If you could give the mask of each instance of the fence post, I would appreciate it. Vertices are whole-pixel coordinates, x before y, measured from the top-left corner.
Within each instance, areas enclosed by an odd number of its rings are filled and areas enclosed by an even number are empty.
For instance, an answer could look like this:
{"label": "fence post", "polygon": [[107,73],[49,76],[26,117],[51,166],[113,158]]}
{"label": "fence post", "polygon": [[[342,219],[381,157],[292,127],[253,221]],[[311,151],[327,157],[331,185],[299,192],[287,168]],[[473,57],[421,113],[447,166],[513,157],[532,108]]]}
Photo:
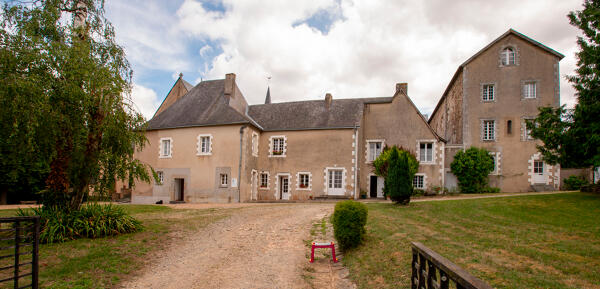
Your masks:
{"label": "fence post", "polygon": [[15,256],[14,261],[15,265],[14,270],[14,288],[17,289],[19,288],[18,284],[19,270],[19,253],[20,233],[20,222],[17,220],[15,223]]}
{"label": "fence post", "polygon": [[32,261],[32,289],[37,289],[39,284],[38,276],[39,272],[39,245],[40,223],[40,217],[36,216],[34,220],[33,244]]}

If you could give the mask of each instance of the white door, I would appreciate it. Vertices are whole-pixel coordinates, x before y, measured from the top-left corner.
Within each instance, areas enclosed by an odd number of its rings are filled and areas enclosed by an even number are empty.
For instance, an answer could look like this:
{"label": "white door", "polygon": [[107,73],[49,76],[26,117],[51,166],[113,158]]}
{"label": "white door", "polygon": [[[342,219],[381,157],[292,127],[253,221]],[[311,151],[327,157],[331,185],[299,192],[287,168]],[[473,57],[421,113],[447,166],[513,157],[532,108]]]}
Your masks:
{"label": "white door", "polygon": [[257,195],[258,179],[257,175],[258,175],[256,171],[253,171],[252,173],[251,186],[251,200],[257,200]]}
{"label": "white door", "polygon": [[540,160],[534,160],[533,173],[533,183],[536,184],[544,184],[547,182],[546,171],[545,173],[546,168],[544,162]]}
{"label": "white door", "polygon": [[279,198],[285,200],[289,200],[289,178],[286,176],[280,176],[279,189],[280,195],[279,193]]}
{"label": "white door", "polygon": [[342,179],[343,175],[343,171],[340,169],[332,169],[328,170],[328,182],[327,191],[328,195],[344,195],[345,191],[343,187]]}
{"label": "white door", "polygon": [[383,192],[384,182],[384,178],[382,177],[378,177],[377,180],[377,198],[383,198],[384,196]]}

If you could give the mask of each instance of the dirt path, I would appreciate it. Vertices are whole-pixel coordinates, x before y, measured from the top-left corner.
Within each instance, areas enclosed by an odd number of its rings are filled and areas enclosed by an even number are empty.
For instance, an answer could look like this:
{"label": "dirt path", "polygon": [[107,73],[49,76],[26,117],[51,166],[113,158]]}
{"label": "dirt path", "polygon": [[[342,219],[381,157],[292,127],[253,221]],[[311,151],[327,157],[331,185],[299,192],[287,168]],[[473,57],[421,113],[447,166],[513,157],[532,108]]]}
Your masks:
{"label": "dirt path", "polygon": [[309,285],[302,279],[302,268],[306,261],[306,246],[303,241],[308,235],[312,223],[332,212],[334,203],[322,204],[287,204],[267,206],[252,206],[240,209],[230,217],[212,224],[161,254],[164,255],[133,279],[122,284],[122,288],[305,288]]}

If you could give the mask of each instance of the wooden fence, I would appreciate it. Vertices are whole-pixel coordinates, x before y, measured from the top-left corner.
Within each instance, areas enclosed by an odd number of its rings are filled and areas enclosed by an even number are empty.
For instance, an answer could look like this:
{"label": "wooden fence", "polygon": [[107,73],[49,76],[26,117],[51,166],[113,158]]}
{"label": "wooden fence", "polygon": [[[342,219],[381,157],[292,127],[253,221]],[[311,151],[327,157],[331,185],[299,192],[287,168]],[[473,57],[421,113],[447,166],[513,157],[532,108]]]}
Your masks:
{"label": "wooden fence", "polygon": [[412,242],[412,268],[411,289],[448,289],[452,281],[457,289],[492,289],[492,287],[483,281],[469,273],[447,259],[418,242]]}
{"label": "wooden fence", "polygon": [[[20,217],[0,218],[0,283],[12,282],[14,288],[38,288],[38,284],[39,262],[38,263],[40,220],[38,216],[32,217]],[[26,283],[28,285],[21,285]]]}

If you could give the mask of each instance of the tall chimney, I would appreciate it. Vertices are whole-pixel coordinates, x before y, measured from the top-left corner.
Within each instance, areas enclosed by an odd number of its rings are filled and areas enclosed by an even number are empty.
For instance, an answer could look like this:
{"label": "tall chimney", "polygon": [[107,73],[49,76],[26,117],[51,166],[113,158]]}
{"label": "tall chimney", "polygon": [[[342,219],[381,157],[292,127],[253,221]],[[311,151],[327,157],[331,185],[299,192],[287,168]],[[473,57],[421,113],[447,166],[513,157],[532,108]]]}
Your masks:
{"label": "tall chimney", "polygon": [[397,83],[396,86],[396,93],[400,91],[401,91],[406,95],[408,95],[407,90],[407,88],[408,84],[406,83]]}
{"label": "tall chimney", "polygon": [[326,93],[325,98],[325,105],[326,109],[329,109],[331,105],[332,101],[332,95],[330,93]]}
{"label": "tall chimney", "polygon": [[231,98],[234,94],[235,88],[235,83],[236,75],[233,73],[228,73],[227,75],[226,73],[224,88],[224,95],[229,98],[230,96]]}

